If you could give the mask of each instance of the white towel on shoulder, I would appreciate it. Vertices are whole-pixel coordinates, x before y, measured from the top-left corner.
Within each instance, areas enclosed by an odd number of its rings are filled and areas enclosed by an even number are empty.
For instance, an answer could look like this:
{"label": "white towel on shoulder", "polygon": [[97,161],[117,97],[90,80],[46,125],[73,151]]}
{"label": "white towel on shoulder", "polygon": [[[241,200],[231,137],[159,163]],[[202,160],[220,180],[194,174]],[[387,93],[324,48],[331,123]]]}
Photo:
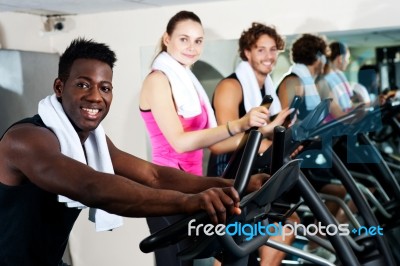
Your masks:
{"label": "white towel on shoulder", "polygon": [[[105,133],[103,127],[100,125],[90,134],[84,145],[87,157],[87,161],[78,135],[65,113],[60,103],[54,94],[41,100],[38,107],[38,112],[44,123],[48,127],[55,133],[60,143],[62,153],[67,156],[88,165],[94,169],[101,172],[113,174],[114,172],[113,167],[107,145]],[[89,220],[96,223],[96,231],[103,231],[113,229],[122,225],[123,221],[122,217],[108,213],[100,209],[91,208],[89,212]],[[65,203],[68,207],[75,208],[85,208],[86,206],[79,202],[70,199],[59,194],[58,201]]]}
{"label": "white towel on shoulder", "polygon": [[204,89],[198,80],[189,68],[185,67],[178,62],[167,53],[162,51],[155,59],[152,66],[152,70],[160,70],[167,76],[170,83],[172,92],[177,110],[177,113],[185,118],[193,117],[201,114],[202,109],[201,108],[200,99],[202,99],[206,107],[208,118],[208,127],[215,127],[217,125],[214,113],[207,95]]}
{"label": "white towel on shoulder", "polygon": [[345,77],[341,71],[337,70],[338,71],[332,71],[324,76],[324,78],[328,84],[333,96],[333,100],[338,104],[342,111],[345,111],[351,108],[352,108],[352,104],[351,97],[353,96],[352,89],[350,85]]}
{"label": "white towel on shoulder", "polygon": [[306,109],[309,111],[313,110],[321,101],[321,99],[316,87],[314,78],[311,75],[306,65],[302,64],[295,64],[289,69],[289,73],[293,73],[297,75],[301,80],[303,84],[305,93],[305,96],[304,94]]}
{"label": "white towel on shoulder", "polygon": [[[258,83],[254,71],[250,65],[247,61],[243,61],[238,64],[235,70],[236,75],[239,80],[242,87],[244,104],[247,113],[251,108],[261,105],[262,100],[259,84]],[[279,98],[276,93],[276,89],[269,74],[264,81],[264,85],[265,95],[272,95],[273,101],[269,109],[270,115],[274,115],[280,112],[282,109]]]}

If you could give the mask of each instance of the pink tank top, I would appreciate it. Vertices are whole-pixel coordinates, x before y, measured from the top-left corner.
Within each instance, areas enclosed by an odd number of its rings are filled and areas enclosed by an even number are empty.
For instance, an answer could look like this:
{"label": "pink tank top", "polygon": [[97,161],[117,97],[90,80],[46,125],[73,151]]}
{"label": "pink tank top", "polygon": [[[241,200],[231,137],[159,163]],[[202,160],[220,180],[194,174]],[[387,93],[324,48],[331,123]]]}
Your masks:
{"label": "pink tank top", "polygon": [[[158,165],[168,166],[179,169],[192,174],[203,175],[202,171],[203,149],[196,150],[182,153],[177,153],[165,138],[157,124],[152,114],[151,110],[140,110],[141,115],[146,125],[152,147],[152,162]],[[207,112],[204,103],[201,103],[202,113],[194,117],[188,118],[179,117],[185,132],[205,129],[208,123]]]}

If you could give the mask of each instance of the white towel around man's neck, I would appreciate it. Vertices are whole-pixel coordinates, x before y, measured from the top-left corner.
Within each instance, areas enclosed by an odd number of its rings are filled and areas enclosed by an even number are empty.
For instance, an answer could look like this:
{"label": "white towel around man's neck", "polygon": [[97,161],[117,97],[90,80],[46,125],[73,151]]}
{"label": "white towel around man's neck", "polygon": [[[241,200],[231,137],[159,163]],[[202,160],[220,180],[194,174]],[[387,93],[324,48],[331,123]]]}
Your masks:
{"label": "white towel around man's neck", "polygon": [[203,87],[189,68],[182,65],[173,58],[167,52],[161,52],[155,59],[152,66],[152,70],[160,70],[167,76],[170,83],[172,92],[177,110],[177,113],[185,118],[188,118],[200,115],[202,110],[200,100],[201,98],[205,105],[208,117],[208,127],[214,127],[217,125],[214,113],[207,95]]}
{"label": "white towel around man's neck", "polygon": [[[46,126],[50,128],[56,135],[60,143],[62,153],[67,156],[80,162],[86,164],[96,170],[101,172],[113,174],[114,172],[103,128],[100,124],[90,135],[84,144],[87,157],[87,162],[85,154],[78,135],[65,113],[62,106],[54,94],[41,100],[38,107],[38,113]],[[104,231],[113,229],[122,225],[123,221],[122,217],[108,213],[100,209],[95,209],[91,208],[89,212],[89,219],[96,224],[96,231]],[[86,206],[79,202],[70,199],[59,194],[58,201],[65,203],[68,207],[75,208],[85,208]]]}
{"label": "white towel around man's neck", "polygon": [[315,81],[306,65],[302,64],[295,64],[289,69],[289,73],[293,73],[297,75],[301,80],[304,87],[304,96],[306,108],[309,111],[313,110],[321,101],[321,99],[316,87],[315,82]]}
{"label": "white towel around man's neck", "polygon": [[[239,80],[242,87],[243,95],[244,106],[247,112],[252,108],[260,105],[262,101],[262,97],[260,92],[260,88],[255,75],[254,71],[250,65],[247,61],[243,61],[238,64],[235,70],[236,75]],[[269,109],[270,115],[274,115],[280,112],[282,109],[279,98],[276,93],[276,89],[270,76],[271,75],[267,75],[264,84],[265,95],[272,95],[273,101]]]}

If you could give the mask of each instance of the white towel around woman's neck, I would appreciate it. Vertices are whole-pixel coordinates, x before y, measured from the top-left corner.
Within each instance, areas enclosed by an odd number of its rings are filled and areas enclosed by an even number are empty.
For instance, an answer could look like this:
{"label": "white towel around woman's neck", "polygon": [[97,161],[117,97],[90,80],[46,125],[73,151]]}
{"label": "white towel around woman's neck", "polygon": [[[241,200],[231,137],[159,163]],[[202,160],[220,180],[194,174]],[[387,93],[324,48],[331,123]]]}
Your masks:
{"label": "white towel around woman's neck", "polygon": [[[247,113],[251,108],[256,107],[260,105],[262,101],[262,97],[260,92],[260,88],[255,75],[254,71],[250,65],[247,61],[243,61],[239,63],[235,70],[236,75],[242,87],[244,106]],[[279,98],[276,93],[276,89],[270,76],[271,75],[267,75],[264,84],[265,95],[272,95],[273,101],[269,109],[270,115],[274,115],[280,112],[282,109]]]}
{"label": "white towel around woman's neck", "polygon": [[324,78],[326,81],[333,96],[333,100],[338,104],[342,111],[344,111],[348,110],[352,108],[352,104],[351,97],[353,96],[352,89],[349,84],[347,80],[341,72],[340,70],[334,71],[336,70],[332,70],[332,71],[324,76]]}
{"label": "white towel around woman's neck", "polygon": [[[44,124],[52,130],[56,135],[60,143],[62,153],[67,156],[80,162],[86,164],[96,170],[101,172],[113,174],[114,172],[103,128],[100,124],[90,135],[84,144],[87,157],[87,162],[85,154],[78,135],[65,113],[62,106],[54,94],[41,100],[38,107],[38,112]],[[108,213],[100,209],[95,209],[91,208],[89,212],[89,220],[96,223],[96,231],[104,231],[113,229],[122,225],[123,221],[122,217]],[[86,206],[79,202],[70,199],[59,194],[58,201],[65,203],[68,207],[75,208],[85,208]]]}
{"label": "white towel around woman's neck", "polygon": [[178,62],[167,53],[162,51],[155,59],[152,66],[152,70],[160,70],[167,76],[170,83],[172,92],[177,110],[177,113],[185,118],[188,118],[200,115],[202,110],[200,100],[201,98],[205,105],[208,117],[208,127],[214,127],[217,125],[214,113],[207,95],[203,87],[189,68],[185,67]]}
{"label": "white towel around woman's neck", "polygon": [[313,110],[321,101],[321,99],[316,87],[315,82],[315,81],[306,65],[302,64],[295,64],[289,69],[289,73],[293,73],[297,75],[301,80],[304,87],[304,96],[306,108],[309,111]]}

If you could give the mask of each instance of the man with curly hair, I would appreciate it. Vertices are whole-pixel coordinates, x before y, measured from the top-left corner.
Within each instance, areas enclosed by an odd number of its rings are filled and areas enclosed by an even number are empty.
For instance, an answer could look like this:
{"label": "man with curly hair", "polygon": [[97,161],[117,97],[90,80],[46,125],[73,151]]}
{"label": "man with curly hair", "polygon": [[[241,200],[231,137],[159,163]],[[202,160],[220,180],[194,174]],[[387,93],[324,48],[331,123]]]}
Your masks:
{"label": "man with curly hair", "polygon": [[[218,124],[222,125],[228,122],[239,118],[245,115],[247,111],[256,106],[260,105],[264,96],[269,94],[274,99],[269,109],[271,116],[278,114],[275,119],[269,124],[281,125],[290,112],[287,108],[282,110],[280,102],[275,92],[275,88],[270,75],[276,63],[278,55],[285,47],[285,41],[277,32],[275,28],[261,23],[253,22],[250,28],[243,31],[239,40],[239,55],[242,61],[237,66],[234,73],[233,73],[219,82],[215,90],[212,102]],[[281,261],[285,257],[285,253],[279,251],[263,245],[255,256],[250,258],[249,265],[281,265]],[[208,174],[220,176],[223,172],[233,153],[227,153],[218,155],[211,154],[208,169]],[[264,138],[261,143],[259,152],[262,153],[271,145],[271,140]],[[290,245],[294,239],[294,236],[288,237],[284,240],[279,236],[275,236],[270,238]],[[260,257],[260,263],[255,259],[257,255]],[[294,215],[293,219],[297,221],[297,215]]]}
{"label": "man with curly hair", "polygon": [[[272,95],[273,101],[269,109],[271,117],[279,113],[272,123],[278,125],[282,124],[287,115],[290,113],[287,109],[282,112],[282,108],[270,75],[276,63],[280,51],[284,50],[285,44],[284,40],[277,32],[274,27],[264,25],[264,24],[253,22],[250,28],[242,32],[239,42],[239,55],[242,61],[237,65],[235,71],[218,83],[213,94],[212,105],[214,109],[218,124],[222,125],[228,122],[239,118],[245,115],[247,111],[256,106],[260,105],[262,98],[266,95]],[[208,168],[208,174],[215,175],[221,175],[233,153],[227,153],[216,156],[212,154],[210,160]],[[260,153],[264,152],[271,144],[271,140],[264,138],[260,147]]]}

